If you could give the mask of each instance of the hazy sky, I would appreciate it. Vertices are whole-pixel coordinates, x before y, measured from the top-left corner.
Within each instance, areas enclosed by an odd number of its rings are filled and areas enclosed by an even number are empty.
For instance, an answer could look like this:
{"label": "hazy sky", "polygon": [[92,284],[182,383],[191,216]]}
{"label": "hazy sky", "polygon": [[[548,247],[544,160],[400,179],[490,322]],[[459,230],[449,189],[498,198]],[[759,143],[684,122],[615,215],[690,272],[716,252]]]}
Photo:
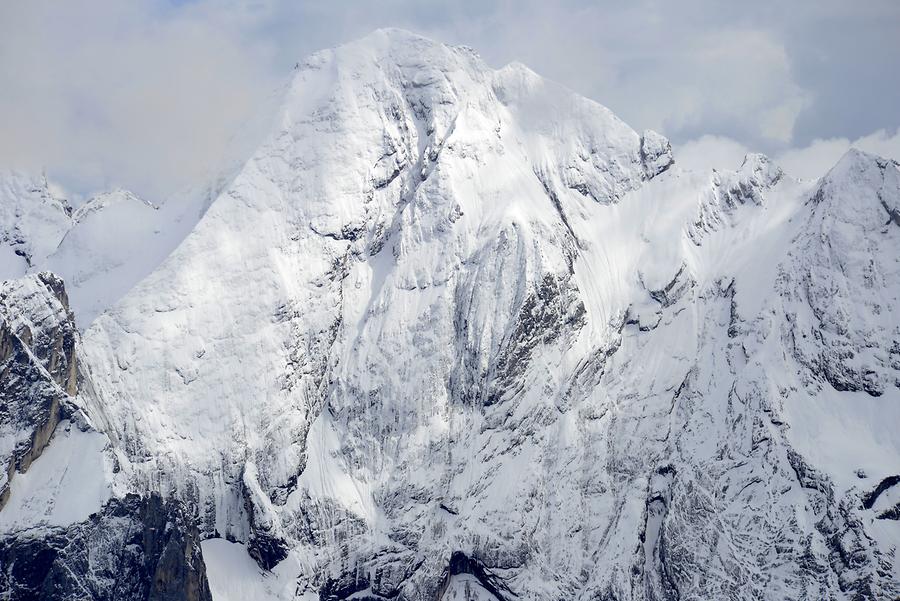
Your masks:
{"label": "hazy sky", "polygon": [[900,0],[756,0],[742,3],[711,0],[593,2],[586,0],[462,1],[450,3],[408,0],[299,2],[283,0],[66,0],[27,0],[0,3],[0,166],[45,171],[77,194],[120,184],[156,200],[203,177],[231,136],[298,61],[311,52],[360,37],[377,27],[400,26],[446,42],[472,46],[495,68],[516,60],[606,105],[636,129],[653,128],[671,137],[682,165],[736,167],[747,149],[771,154],[797,176],[816,177],[853,144],[900,160]]}

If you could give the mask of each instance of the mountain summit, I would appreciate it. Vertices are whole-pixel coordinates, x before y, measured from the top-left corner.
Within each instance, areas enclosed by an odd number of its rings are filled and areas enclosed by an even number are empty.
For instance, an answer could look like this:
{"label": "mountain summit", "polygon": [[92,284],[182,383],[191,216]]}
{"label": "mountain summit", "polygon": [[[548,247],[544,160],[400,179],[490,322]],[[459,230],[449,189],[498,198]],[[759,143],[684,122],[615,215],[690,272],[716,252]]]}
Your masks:
{"label": "mountain summit", "polygon": [[60,280],[47,272],[4,282],[0,288],[2,439],[9,466],[0,521],[0,584],[16,598],[93,598],[300,599],[870,599],[900,595],[897,557],[900,442],[892,427],[900,421],[900,189],[898,164],[864,154],[850,153],[820,183],[795,182],[762,155],[749,155],[737,171],[690,174],[677,166],[666,138],[648,130],[639,135],[603,107],[516,65],[491,70],[472,52],[392,28],[299,62],[261,146],[239,167],[178,246],[79,336]]}

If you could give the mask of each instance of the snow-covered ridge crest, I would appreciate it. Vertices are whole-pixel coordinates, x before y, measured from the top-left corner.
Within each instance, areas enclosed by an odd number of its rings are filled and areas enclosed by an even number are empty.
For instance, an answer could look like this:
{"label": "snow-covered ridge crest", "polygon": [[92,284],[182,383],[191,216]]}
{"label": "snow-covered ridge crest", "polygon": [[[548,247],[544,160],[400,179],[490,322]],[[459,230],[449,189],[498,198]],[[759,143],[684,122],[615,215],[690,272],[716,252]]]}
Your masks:
{"label": "snow-covered ridge crest", "polygon": [[122,203],[130,203],[141,204],[158,211],[158,207],[148,200],[140,198],[130,191],[119,188],[94,196],[75,210],[72,214],[72,221],[77,224],[82,221],[90,215],[114,205]]}
{"label": "snow-covered ridge crest", "polygon": [[763,154],[748,154],[744,159],[739,169],[735,171],[713,171],[710,187],[701,201],[695,222],[691,225],[690,236],[694,243],[700,245],[707,233],[732,226],[736,220],[741,219],[742,207],[765,207],[770,191],[786,177],[784,171]]}

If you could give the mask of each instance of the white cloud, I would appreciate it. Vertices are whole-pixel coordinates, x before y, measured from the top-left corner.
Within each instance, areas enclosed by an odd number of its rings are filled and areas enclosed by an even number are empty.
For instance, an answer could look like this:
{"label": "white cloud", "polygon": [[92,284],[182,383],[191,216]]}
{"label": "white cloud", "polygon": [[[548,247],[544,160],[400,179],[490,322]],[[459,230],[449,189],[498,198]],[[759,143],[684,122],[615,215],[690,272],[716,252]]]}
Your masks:
{"label": "white cloud", "polygon": [[737,169],[742,163],[744,158],[750,151],[747,147],[730,138],[719,136],[706,135],[686,143],[674,149],[676,164],[685,170],[694,171],[708,171],[712,169],[727,170]]}
{"label": "white cloud", "polygon": [[768,33],[754,30],[732,30],[705,34],[693,37],[681,48],[676,47],[659,66],[658,70],[648,70],[643,76],[645,89],[624,90],[629,97],[644,98],[655,92],[668,101],[648,103],[646,117],[658,122],[653,125],[665,131],[695,129],[730,123],[750,137],[786,143],[792,139],[794,124],[798,115],[808,102],[808,96],[794,81],[784,47]]}
{"label": "white cloud", "polygon": [[785,171],[797,178],[806,179],[815,179],[825,174],[840,158],[851,147],[885,157],[900,161],[900,128],[892,135],[883,129],[853,141],[844,138],[816,139],[806,147],[785,151],[775,158]]}
{"label": "white cloud", "polygon": [[671,136],[687,131],[735,131],[750,139],[782,143],[790,142],[798,115],[810,102],[811,96],[796,82],[785,46],[772,32],[747,24],[717,27],[681,3],[636,2],[610,5],[606,3],[561,7],[555,3],[528,0],[507,5],[475,29],[468,23],[451,23],[432,31],[442,38],[463,41],[474,46],[493,63],[516,60],[605,104],[636,129],[651,128]]}
{"label": "white cloud", "polygon": [[62,2],[37,1],[5,3],[0,16],[0,80],[4,81],[0,102],[0,165],[36,170],[46,167],[51,175],[76,188],[125,184],[151,196],[159,196],[203,177],[210,162],[221,152],[238,126],[251,113],[273,83],[270,74],[259,66],[265,64],[268,50],[262,42],[244,39],[230,24],[196,8],[174,14],[154,2],[122,2],[107,0]]}
{"label": "white cloud", "polygon": [[846,139],[830,139],[826,140],[816,139],[806,147],[787,150],[779,155],[776,160],[781,167],[790,175],[799,179],[817,179],[826,173],[846,152],[850,147],[850,141]]}
{"label": "white cloud", "polygon": [[900,127],[892,135],[884,130],[880,130],[869,135],[856,140],[852,145],[858,149],[892,159],[900,162]]}
{"label": "white cloud", "polygon": [[[900,128],[892,134],[883,129],[852,141],[845,138],[818,139],[803,147],[789,149],[774,155],[774,159],[787,173],[796,178],[809,180],[821,177],[852,147],[884,157],[900,161]],[[750,151],[746,146],[728,137],[714,136],[703,136],[675,148],[676,163],[687,170],[702,171],[713,169],[736,169],[741,163],[744,155]]]}

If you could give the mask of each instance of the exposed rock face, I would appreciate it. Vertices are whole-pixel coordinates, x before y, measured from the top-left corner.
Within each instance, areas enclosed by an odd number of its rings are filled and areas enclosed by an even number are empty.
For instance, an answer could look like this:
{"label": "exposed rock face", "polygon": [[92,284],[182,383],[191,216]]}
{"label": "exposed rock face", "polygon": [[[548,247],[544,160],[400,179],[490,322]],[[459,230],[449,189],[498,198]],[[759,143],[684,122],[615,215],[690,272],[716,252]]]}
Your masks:
{"label": "exposed rock face", "polygon": [[767,196],[784,176],[783,171],[762,154],[751,154],[746,156],[738,172],[722,172],[714,171],[709,189],[703,193],[696,219],[689,231],[691,240],[699,246],[707,233],[732,227],[741,216],[741,208],[746,207],[764,207],[767,203]]}
{"label": "exposed rock face", "polygon": [[[604,109],[514,64],[494,72],[469,49],[446,46],[391,29],[338,49],[318,53],[299,65],[270,134],[172,255],[84,334],[81,390],[72,402],[90,427],[106,433],[116,469],[113,493],[156,491],[172,498],[174,541],[143,546],[147,595],[161,566],[173,590],[205,595],[196,536],[240,541],[267,576],[252,570],[245,576],[278,599],[631,599],[890,599],[900,594],[895,508],[900,447],[894,425],[900,421],[900,226],[900,169],[893,163],[854,151],[814,186],[794,181],[762,155],[749,155],[739,170],[698,175],[680,171],[664,138],[650,131],[639,135]],[[112,500],[89,523],[101,523],[124,502],[136,516],[156,500]],[[144,535],[162,519],[139,517],[125,530]],[[25,557],[50,557],[52,540],[30,545]],[[107,561],[121,561],[114,544]]]}
{"label": "exposed rock face", "polygon": [[674,164],[674,160],[672,153],[671,145],[667,139],[659,134],[651,130],[645,130],[641,137],[641,156],[645,173],[648,179],[656,176],[666,170]]}
{"label": "exposed rock face", "polygon": [[28,532],[0,539],[0,589],[6,592],[6,598],[15,600],[70,601],[89,599],[116,601],[211,601],[196,527],[176,502],[165,502],[156,494],[143,499],[135,495],[129,495],[122,499],[114,499],[86,522],[48,531]]}
{"label": "exposed rock face", "polygon": [[[111,500],[85,522],[47,525],[35,523],[22,530],[21,519],[0,526],[0,590],[5,600],[71,600],[87,598],[109,600],[210,600],[195,519],[176,501],[163,502],[156,493],[146,498],[131,494]],[[8,501],[15,478],[31,478],[29,470],[39,461],[55,461],[41,457],[50,444],[59,444],[54,435],[63,418],[74,418],[87,430],[86,418],[73,402],[79,378],[76,346],[79,339],[62,280],[48,272],[0,283],[0,429],[5,466],[0,508]],[[61,477],[44,484],[58,488],[56,492],[41,489],[37,503],[59,504],[82,503],[84,498],[65,486]],[[6,511],[19,511],[33,503],[27,499],[17,499],[17,507]],[[88,457],[71,459],[76,463],[88,461]],[[88,486],[88,482],[75,482],[75,487]]]}
{"label": "exposed rock face", "polygon": [[16,472],[25,472],[34,460],[39,457],[64,413],[63,404],[77,392],[77,361],[75,352],[76,330],[62,281],[51,273],[42,273],[0,283],[0,459],[4,471],[0,478],[0,509],[6,501],[10,481]]}

